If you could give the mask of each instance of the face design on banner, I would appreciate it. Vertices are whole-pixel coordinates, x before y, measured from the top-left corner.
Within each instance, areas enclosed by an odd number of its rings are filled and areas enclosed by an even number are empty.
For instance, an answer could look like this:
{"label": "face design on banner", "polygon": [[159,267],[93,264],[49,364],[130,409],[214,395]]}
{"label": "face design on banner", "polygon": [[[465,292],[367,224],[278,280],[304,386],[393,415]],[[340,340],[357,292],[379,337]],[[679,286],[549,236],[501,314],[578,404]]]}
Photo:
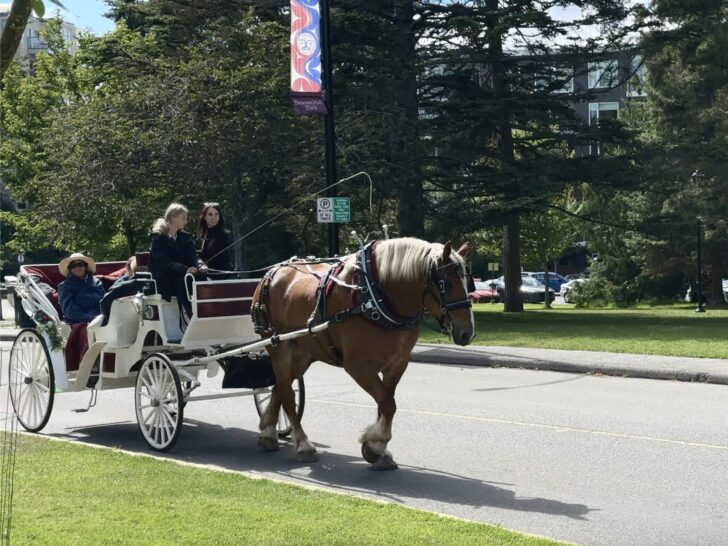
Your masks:
{"label": "face design on banner", "polygon": [[297,38],[296,43],[297,48],[301,55],[306,56],[310,56],[315,52],[317,48],[317,44],[316,37],[312,34],[308,32],[301,32]]}

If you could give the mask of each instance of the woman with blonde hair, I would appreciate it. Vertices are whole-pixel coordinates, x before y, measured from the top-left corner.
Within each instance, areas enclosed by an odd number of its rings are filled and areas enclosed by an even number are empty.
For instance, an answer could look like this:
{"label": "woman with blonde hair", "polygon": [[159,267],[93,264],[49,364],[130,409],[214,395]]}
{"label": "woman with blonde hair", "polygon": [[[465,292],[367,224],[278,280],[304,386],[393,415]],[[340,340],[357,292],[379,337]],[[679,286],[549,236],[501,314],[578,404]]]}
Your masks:
{"label": "woman with blonde hair", "polygon": [[192,312],[184,282],[185,275],[189,273],[194,274],[207,272],[207,266],[197,256],[193,235],[184,230],[188,220],[188,209],[179,203],[172,203],[167,207],[164,217],[157,220],[152,228],[150,252],[150,271],[157,284],[157,289],[164,299],[170,301],[172,296],[176,296],[180,304],[190,317]]}

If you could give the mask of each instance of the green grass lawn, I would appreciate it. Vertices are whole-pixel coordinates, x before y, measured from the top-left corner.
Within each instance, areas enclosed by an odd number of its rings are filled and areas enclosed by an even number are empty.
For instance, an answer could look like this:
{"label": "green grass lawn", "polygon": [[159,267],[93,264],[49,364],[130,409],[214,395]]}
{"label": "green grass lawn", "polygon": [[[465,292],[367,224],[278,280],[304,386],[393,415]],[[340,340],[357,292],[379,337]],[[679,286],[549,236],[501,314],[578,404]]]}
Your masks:
{"label": "green grass lawn", "polygon": [[[484,345],[583,350],[714,358],[728,358],[728,310],[710,310],[703,314],[694,313],[695,305],[683,304],[670,306],[640,307],[633,309],[577,309],[570,305],[555,306],[552,310],[547,310],[541,305],[526,305],[525,313],[503,313],[503,304],[476,304],[474,308],[477,332],[474,343]],[[419,341],[435,343],[452,343],[449,339],[424,327]]]}
{"label": "green grass lawn", "polygon": [[403,507],[262,480],[254,480],[241,475],[182,466],[175,463],[80,445],[21,435],[18,442],[11,544],[54,545],[170,545],[307,544],[316,545],[405,544],[460,545],[464,544],[544,546],[560,543],[472,522],[465,522]]}

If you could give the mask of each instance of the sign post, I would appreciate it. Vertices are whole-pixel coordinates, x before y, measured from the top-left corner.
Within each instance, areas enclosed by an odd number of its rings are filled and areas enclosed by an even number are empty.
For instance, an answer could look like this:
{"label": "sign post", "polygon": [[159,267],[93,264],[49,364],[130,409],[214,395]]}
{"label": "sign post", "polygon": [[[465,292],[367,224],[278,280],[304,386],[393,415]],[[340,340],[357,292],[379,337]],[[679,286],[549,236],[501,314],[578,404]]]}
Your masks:
{"label": "sign post", "polygon": [[[330,17],[329,0],[291,0],[291,91],[295,112],[299,114],[324,114],[325,150],[325,161],[327,185],[327,198],[335,199],[338,191],[334,185],[337,181],[336,148],[332,71],[330,39]],[[339,237],[337,222],[330,222],[329,231],[329,255],[333,256],[339,254]]]}

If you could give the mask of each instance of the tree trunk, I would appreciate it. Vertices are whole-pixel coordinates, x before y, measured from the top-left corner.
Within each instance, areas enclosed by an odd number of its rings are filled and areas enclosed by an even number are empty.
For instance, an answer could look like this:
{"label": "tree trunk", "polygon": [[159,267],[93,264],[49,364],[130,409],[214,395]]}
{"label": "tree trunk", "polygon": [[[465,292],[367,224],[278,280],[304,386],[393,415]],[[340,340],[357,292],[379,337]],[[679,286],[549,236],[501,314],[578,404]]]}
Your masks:
{"label": "tree trunk", "polygon": [[544,269],[544,284],[545,288],[544,292],[545,298],[545,308],[549,309],[551,308],[550,295],[550,289],[549,282],[550,278],[548,266],[548,260],[545,260],[543,265]]}
{"label": "tree trunk", "polygon": [[504,227],[503,250],[504,284],[504,299],[505,303],[504,308],[504,312],[523,312],[523,304],[520,292],[520,288],[522,281],[521,277],[520,254],[520,219],[517,213],[513,213]]}
{"label": "tree trunk", "polygon": [[134,231],[130,224],[126,222],[122,222],[122,229],[126,240],[128,252],[128,256],[134,256],[136,252],[136,236]]}
{"label": "tree trunk", "polygon": [[1,31],[0,42],[0,82],[11,63],[18,48],[32,10],[31,0],[13,0],[9,15],[4,29]]}
{"label": "tree trunk", "polygon": [[[521,277],[520,244],[520,220],[518,212],[512,212],[504,228],[503,253],[505,292],[505,312],[523,312],[523,304],[520,293]],[[498,10],[499,6],[499,0],[486,0],[486,6],[489,11],[486,21],[488,37],[488,56],[492,79],[493,93],[496,98],[504,96],[509,92],[502,64],[503,48],[503,29],[499,24]],[[515,164],[515,156],[510,113],[505,106],[500,109],[497,130],[502,164],[504,168]],[[517,188],[509,193],[518,192]]]}
{"label": "tree trunk", "polygon": [[714,308],[718,307],[723,308],[728,307],[726,303],[722,284],[722,280],[724,272],[721,256],[721,248],[719,244],[714,243],[710,245],[709,253],[710,267],[710,281],[709,294],[707,299],[710,307]]}

